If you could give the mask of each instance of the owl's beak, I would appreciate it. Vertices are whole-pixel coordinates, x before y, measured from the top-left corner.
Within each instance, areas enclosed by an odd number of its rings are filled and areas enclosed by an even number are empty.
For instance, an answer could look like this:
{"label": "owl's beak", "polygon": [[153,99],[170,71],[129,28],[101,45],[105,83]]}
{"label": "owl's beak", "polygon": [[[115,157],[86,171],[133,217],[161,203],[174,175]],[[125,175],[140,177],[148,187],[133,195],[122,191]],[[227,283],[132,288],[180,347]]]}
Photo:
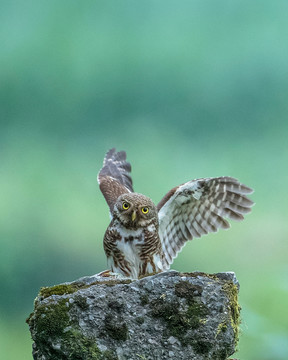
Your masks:
{"label": "owl's beak", "polygon": [[132,217],[130,218],[132,218],[132,222],[134,222],[136,218],[136,212],[135,209],[132,213]]}

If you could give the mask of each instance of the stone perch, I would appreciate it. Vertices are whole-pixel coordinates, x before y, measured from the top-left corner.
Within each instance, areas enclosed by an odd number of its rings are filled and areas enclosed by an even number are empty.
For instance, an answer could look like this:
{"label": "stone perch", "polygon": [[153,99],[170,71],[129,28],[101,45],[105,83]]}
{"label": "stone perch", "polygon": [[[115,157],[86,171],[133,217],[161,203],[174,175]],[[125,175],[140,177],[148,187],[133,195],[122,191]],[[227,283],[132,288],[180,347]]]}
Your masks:
{"label": "stone perch", "polygon": [[238,335],[240,308],[237,301],[239,285],[234,273],[207,274],[198,272],[190,273],[180,273],[173,270],[136,280],[99,276],[85,277],[73,282],[41,289],[35,301],[34,312],[27,318],[33,341],[33,356],[35,360],[158,360],[173,359],[218,360],[226,359],[234,353],[238,339]]}

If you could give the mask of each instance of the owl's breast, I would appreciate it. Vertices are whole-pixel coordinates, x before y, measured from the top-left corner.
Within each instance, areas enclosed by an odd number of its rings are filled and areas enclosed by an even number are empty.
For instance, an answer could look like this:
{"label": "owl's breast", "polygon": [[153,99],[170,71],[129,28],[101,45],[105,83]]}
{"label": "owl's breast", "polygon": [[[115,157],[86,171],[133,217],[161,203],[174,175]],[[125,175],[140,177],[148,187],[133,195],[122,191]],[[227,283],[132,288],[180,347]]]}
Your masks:
{"label": "owl's breast", "polygon": [[[114,260],[118,253],[119,255],[119,266],[113,270],[118,272],[120,266],[120,272],[124,270],[128,272],[130,277],[137,279],[139,276],[139,270],[141,267],[141,250],[145,241],[144,233],[143,230],[134,230],[118,229],[119,237],[115,245]],[[113,263],[117,263],[117,261]]]}
{"label": "owl's breast", "polygon": [[[158,234],[158,229],[154,225],[150,225],[146,228],[128,229],[119,225],[114,227],[114,226],[107,230],[104,240],[104,249],[110,249],[106,253],[109,264],[113,272],[119,272],[127,276],[134,278],[139,278],[139,276],[162,270],[160,253],[155,245],[157,244]],[[114,235],[110,238],[109,234]]]}
{"label": "owl's breast", "polygon": [[124,254],[126,259],[133,262],[138,258],[141,251],[141,248],[145,241],[145,234],[143,230],[143,229],[132,230],[123,228],[118,228],[119,238],[119,239],[116,244],[117,248]]}

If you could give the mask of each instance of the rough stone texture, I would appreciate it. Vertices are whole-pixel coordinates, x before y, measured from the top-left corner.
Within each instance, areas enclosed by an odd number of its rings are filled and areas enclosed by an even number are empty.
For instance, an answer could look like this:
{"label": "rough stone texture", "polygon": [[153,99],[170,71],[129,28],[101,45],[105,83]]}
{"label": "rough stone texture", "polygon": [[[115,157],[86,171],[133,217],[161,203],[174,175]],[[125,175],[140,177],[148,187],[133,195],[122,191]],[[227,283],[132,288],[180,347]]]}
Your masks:
{"label": "rough stone texture", "polygon": [[238,338],[239,315],[240,309],[237,300],[239,285],[234,273],[207,274],[201,273],[180,273],[173,270],[138,280],[107,278],[98,276],[86,277],[71,283],[67,283],[48,288],[42,288],[35,302],[34,311],[27,320],[34,341],[33,354],[35,360],[74,360],[119,359],[144,360],[187,359],[212,360],[226,359],[234,353]]}

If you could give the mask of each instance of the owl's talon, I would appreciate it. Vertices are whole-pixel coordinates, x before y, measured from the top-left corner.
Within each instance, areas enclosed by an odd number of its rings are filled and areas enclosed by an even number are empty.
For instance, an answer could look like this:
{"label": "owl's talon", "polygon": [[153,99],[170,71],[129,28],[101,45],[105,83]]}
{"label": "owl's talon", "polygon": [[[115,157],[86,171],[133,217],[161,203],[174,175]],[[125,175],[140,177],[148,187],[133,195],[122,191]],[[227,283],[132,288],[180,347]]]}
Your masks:
{"label": "owl's talon", "polygon": [[97,276],[106,277],[122,278],[126,278],[125,276],[119,273],[112,272],[111,270],[106,270],[104,271],[103,271],[97,274]]}
{"label": "owl's talon", "polygon": [[111,270],[107,270],[103,271],[97,274],[97,276],[108,277],[112,276],[111,275]]}

